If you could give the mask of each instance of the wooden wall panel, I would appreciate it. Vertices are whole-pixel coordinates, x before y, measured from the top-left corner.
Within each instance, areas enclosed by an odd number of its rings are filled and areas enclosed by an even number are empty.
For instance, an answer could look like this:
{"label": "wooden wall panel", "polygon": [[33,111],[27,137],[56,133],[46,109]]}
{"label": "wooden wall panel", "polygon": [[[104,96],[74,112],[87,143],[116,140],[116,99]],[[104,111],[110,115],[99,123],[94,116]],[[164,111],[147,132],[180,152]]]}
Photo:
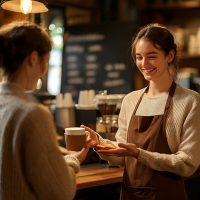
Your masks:
{"label": "wooden wall panel", "polygon": [[22,13],[13,12],[11,11],[3,10],[3,17],[2,24],[5,25],[3,24],[8,24],[12,22],[12,21],[19,20],[29,20],[29,16],[28,14],[26,15]]}

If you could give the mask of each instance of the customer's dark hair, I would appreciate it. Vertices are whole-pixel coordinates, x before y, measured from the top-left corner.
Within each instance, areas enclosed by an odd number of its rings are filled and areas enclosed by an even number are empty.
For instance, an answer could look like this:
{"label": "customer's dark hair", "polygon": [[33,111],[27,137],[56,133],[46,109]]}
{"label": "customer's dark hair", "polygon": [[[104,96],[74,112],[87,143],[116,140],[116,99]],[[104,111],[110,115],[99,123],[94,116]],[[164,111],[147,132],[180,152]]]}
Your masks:
{"label": "customer's dark hair", "polygon": [[40,58],[42,58],[46,53],[50,52],[52,47],[52,43],[51,39],[46,31],[38,25],[32,22],[28,21],[15,21],[7,25],[2,26],[0,29],[0,66],[3,70],[3,74],[6,75],[11,75],[16,72],[19,67],[27,56],[33,51],[37,51]]}
{"label": "customer's dark hair", "polygon": [[162,51],[166,55],[168,55],[171,50],[174,50],[175,54],[174,58],[170,64],[169,62],[169,71],[173,78],[175,78],[176,77],[179,63],[179,53],[177,47],[177,46],[174,41],[174,38],[171,32],[165,27],[161,25],[156,23],[157,24],[150,24],[142,28],[136,36],[132,44],[132,57],[136,62],[136,46],[137,42],[141,39],[144,39],[150,41],[155,47],[156,48]]}

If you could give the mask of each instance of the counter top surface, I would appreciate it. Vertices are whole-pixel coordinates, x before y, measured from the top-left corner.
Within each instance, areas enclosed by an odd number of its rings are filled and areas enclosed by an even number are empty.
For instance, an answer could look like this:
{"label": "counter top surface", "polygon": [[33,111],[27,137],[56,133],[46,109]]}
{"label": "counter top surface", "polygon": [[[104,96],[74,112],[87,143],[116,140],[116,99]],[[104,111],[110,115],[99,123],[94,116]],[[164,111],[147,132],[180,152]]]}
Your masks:
{"label": "counter top surface", "polygon": [[97,164],[93,165],[86,165],[81,166],[79,173],[77,173],[76,178],[77,185],[77,189],[81,189],[98,186],[108,184],[120,182],[122,182],[123,176],[123,172],[124,168],[114,167],[109,167],[109,165],[107,164]]}

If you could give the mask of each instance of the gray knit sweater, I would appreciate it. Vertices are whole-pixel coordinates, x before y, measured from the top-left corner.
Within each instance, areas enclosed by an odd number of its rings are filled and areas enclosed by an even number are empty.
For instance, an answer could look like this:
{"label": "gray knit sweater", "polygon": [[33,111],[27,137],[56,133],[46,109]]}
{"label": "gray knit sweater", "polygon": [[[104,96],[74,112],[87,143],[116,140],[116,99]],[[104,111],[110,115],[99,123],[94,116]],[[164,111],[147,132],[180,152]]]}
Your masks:
{"label": "gray knit sweater", "polygon": [[[151,152],[141,149],[138,158],[137,157],[138,162],[142,163],[156,170],[161,171],[166,171],[181,175],[182,176],[191,176],[195,171],[198,167],[200,163],[200,95],[194,91],[184,88],[178,84],[177,85],[176,89],[169,108],[166,123],[166,136],[170,150],[171,148],[172,155],[166,154],[162,154],[155,152]],[[117,142],[106,140],[100,137],[100,144],[107,145],[105,144],[111,143],[117,147],[118,147],[117,143],[120,142],[126,143],[127,139],[127,133],[131,117],[133,113],[135,107],[140,97],[146,89],[135,91],[130,93],[125,97],[123,101],[122,106],[119,117],[119,128],[116,134],[116,138]],[[148,97],[144,96],[137,110],[136,115],[158,115],[163,114],[166,103],[167,97],[165,93],[163,96],[156,98]],[[118,157],[110,156],[110,157],[100,154],[100,157],[103,159],[108,160],[110,165],[117,165],[124,166],[124,157]]]}
{"label": "gray knit sweater", "polygon": [[3,200],[55,200],[72,200],[76,191],[76,182],[75,173],[79,172],[80,165],[78,160],[76,157],[67,155],[68,156],[63,157],[58,149],[58,144],[56,138],[56,132],[51,115],[47,109],[43,106],[26,100],[26,96],[23,88],[19,85],[11,83],[0,83],[0,199]]}

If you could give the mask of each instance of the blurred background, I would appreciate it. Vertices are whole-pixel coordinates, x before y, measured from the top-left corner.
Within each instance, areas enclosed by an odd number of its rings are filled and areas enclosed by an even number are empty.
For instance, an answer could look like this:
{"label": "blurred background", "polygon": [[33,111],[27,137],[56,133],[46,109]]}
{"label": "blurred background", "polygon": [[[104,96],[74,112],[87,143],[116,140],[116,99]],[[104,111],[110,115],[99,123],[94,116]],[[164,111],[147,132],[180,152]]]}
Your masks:
{"label": "blurred background", "polygon": [[[178,77],[185,79],[192,74],[197,77],[200,61],[200,27],[199,23],[200,17],[200,2],[196,0],[193,1],[177,0],[97,0],[48,0],[48,12],[32,14],[26,14],[0,9],[0,26],[11,22],[18,19],[33,20],[48,30],[54,44],[49,62],[48,73],[41,79],[42,83],[39,93],[47,93],[55,96],[60,93],[71,92],[75,103],[78,102],[79,91],[93,89],[97,91],[106,89],[109,93],[127,93],[133,90],[141,89],[147,84],[140,73],[135,66],[131,58],[130,53],[132,39],[141,26],[151,23],[160,23],[166,26],[172,31],[181,50],[183,50],[183,57],[180,71],[184,71],[183,75]],[[185,86],[193,89],[198,90],[198,86],[192,86],[185,81]]]}
{"label": "blurred background", "polygon": [[[27,95],[29,99],[43,104],[49,109],[53,116],[57,129],[59,145],[65,146],[64,135],[63,137],[65,127],[78,126],[84,124],[98,132],[105,138],[115,140],[115,136],[118,126],[118,117],[124,96],[131,91],[140,89],[148,85],[134,63],[131,57],[131,44],[134,37],[141,27],[151,23],[160,23],[168,27],[173,34],[181,52],[182,57],[180,67],[176,81],[184,87],[194,90],[200,93],[200,80],[199,76],[200,64],[200,0],[47,0],[48,11],[43,13],[31,13],[27,14],[0,9],[0,26],[7,24],[15,20],[33,20],[47,30],[53,41],[53,46],[50,57],[48,71],[46,75],[39,80],[36,89],[32,91],[27,91]],[[186,188],[192,199],[200,199],[199,194],[194,192],[198,191],[200,174],[196,173],[192,178],[185,179]],[[104,162],[91,150],[87,158],[83,164]],[[0,80],[1,82],[2,76],[0,71]]]}

